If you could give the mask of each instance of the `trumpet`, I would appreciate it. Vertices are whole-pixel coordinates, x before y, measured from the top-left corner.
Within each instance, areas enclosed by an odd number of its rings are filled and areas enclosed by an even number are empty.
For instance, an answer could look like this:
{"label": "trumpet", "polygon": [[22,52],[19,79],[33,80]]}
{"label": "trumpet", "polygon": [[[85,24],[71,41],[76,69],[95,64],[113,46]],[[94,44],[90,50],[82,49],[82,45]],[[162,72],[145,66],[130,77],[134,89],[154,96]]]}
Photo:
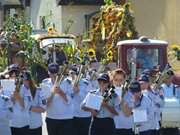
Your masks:
{"label": "trumpet", "polygon": [[115,87],[113,86],[109,86],[109,89],[106,90],[103,95],[104,99],[106,102],[110,100],[111,98],[112,100],[112,98],[115,93]]}
{"label": "trumpet", "polygon": [[124,83],[123,84],[122,86],[121,84],[122,95],[121,99],[122,97],[122,100],[125,94],[128,90],[129,85],[130,81],[129,79],[126,79]]}
{"label": "trumpet", "polygon": [[58,86],[63,80],[65,76],[65,74],[67,71],[68,67],[68,63],[66,62],[65,61],[62,71],[61,68],[59,70],[55,80],[55,85]]}
{"label": "trumpet", "polygon": [[91,71],[90,72],[90,80],[96,80],[98,75],[97,71],[95,69]]}
{"label": "trumpet", "polygon": [[74,86],[77,86],[80,80],[82,79],[83,75],[84,74],[85,74],[88,69],[88,66],[89,58],[86,54],[83,59],[83,61],[80,66],[78,75],[77,76],[74,82]]}
{"label": "trumpet", "polygon": [[0,72],[0,79],[4,79],[9,77],[7,77],[8,73],[8,69],[4,70],[6,71]]}
{"label": "trumpet", "polygon": [[92,71],[90,80],[96,80],[99,74],[103,72],[105,68],[104,69],[104,65],[100,65],[100,66],[97,71],[95,70]]}
{"label": "trumpet", "polygon": [[154,90],[158,89],[165,79],[168,78],[168,73],[166,72],[170,69],[169,64],[167,64],[161,74],[160,72],[155,80],[155,84],[153,89],[156,89]]}
{"label": "trumpet", "polygon": [[20,88],[23,83],[23,74],[21,72],[16,79],[15,82],[16,88],[15,86],[15,91],[20,92]]}
{"label": "trumpet", "polygon": [[81,64],[78,75],[77,76],[74,82],[74,86],[77,86],[79,82],[83,76],[83,71],[85,67],[85,65],[83,64]]}

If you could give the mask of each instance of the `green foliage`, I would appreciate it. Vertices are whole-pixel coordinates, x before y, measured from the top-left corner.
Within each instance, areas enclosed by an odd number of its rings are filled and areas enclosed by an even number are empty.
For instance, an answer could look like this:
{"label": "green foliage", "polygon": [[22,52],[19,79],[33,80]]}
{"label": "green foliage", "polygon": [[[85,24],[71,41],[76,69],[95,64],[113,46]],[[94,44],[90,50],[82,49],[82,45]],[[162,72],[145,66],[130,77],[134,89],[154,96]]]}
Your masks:
{"label": "green foliage", "polygon": [[114,2],[111,0],[104,0],[104,1],[106,5],[110,5]]}
{"label": "green foliage", "polygon": [[[99,13],[96,14],[92,19],[92,28],[90,31],[90,36],[91,40],[96,47],[98,53],[99,52],[100,52],[100,56],[102,63],[108,63],[112,58],[115,63],[116,59],[117,56],[116,47],[118,41],[130,39],[134,39],[138,37],[138,33],[135,26],[134,21],[133,12],[132,14],[130,3],[126,3],[122,5],[119,5],[115,3],[110,0],[105,0],[106,5],[102,6]],[[107,57],[107,52],[110,52],[108,51],[113,51],[113,56]]]}
{"label": "green foliage", "polygon": [[27,63],[28,63],[30,67],[34,64],[37,63],[44,66],[45,62],[43,61],[42,56],[41,50],[38,46],[35,39],[31,37],[32,32],[32,28],[30,24],[26,22],[24,17],[22,16],[20,17],[16,17],[18,18],[12,17],[8,17],[5,23],[4,24],[4,28],[6,32],[7,33],[5,38],[7,43],[6,48],[2,50],[1,48],[0,53],[2,57],[0,57],[0,66],[4,65],[3,69],[4,68],[7,66],[8,63],[7,54],[8,56],[7,51],[9,47],[11,35],[13,31],[17,36],[18,37],[18,41],[20,44],[20,49],[26,52],[27,58]]}

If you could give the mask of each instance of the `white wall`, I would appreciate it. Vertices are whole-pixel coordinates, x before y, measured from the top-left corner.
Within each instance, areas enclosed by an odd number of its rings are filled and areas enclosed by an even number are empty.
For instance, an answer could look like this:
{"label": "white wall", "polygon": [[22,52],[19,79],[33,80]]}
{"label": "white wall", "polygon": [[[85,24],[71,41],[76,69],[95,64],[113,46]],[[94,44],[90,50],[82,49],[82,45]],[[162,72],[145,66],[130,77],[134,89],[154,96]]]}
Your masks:
{"label": "white wall", "polygon": [[68,23],[69,20],[73,20],[74,22],[74,23],[71,28],[70,31],[70,33],[76,34],[76,35],[80,34],[84,34],[82,33],[85,32],[86,28],[85,27],[85,15],[92,13],[99,10],[99,6],[62,6],[62,27],[63,33],[64,31],[67,27]]}
{"label": "white wall", "polygon": [[179,10],[180,0],[138,0],[136,1],[132,1],[132,7],[135,13],[135,17],[136,25],[137,29],[141,35],[145,35],[151,38],[156,38],[166,40],[170,42],[171,43],[180,43],[180,37],[179,39],[180,33],[180,14]]}
{"label": "white wall", "polygon": [[68,21],[73,19],[74,23],[70,29],[70,33],[75,34],[83,34],[81,33],[85,32],[85,16],[83,15],[89,14],[98,10],[99,10],[99,6],[57,6],[56,0],[32,0],[31,5],[31,9],[30,14],[31,22],[33,25],[35,30],[36,29],[40,29],[40,16],[46,16],[52,12],[52,17],[51,15],[48,19],[49,22],[55,23],[56,29],[60,32],[64,32],[67,27]]}
{"label": "white wall", "polygon": [[[134,12],[135,18],[135,24],[140,34],[141,35],[145,35],[151,38],[155,38],[159,39],[166,40],[172,43],[180,43],[180,37],[179,39],[180,33],[180,14],[179,10],[180,0],[138,0],[136,1],[132,1],[132,8]],[[75,22],[70,30],[70,33],[77,34],[81,33],[82,34],[85,30],[85,19],[84,15],[91,13],[95,11],[99,10],[99,6],[57,6],[56,0],[32,0],[31,7],[31,18],[33,25],[34,23],[35,28],[39,28],[40,27],[39,20],[40,16],[46,16],[52,9],[52,17],[49,18],[50,21],[55,23],[56,27],[58,31],[63,32],[67,28],[67,24],[68,20],[72,20]]]}
{"label": "white wall", "polygon": [[56,5],[56,0],[30,0],[32,1],[31,4],[31,22],[33,25],[35,29],[40,29],[40,16],[46,16],[50,14],[52,14],[52,15],[48,17],[48,22],[54,23],[56,27],[56,28],[58,31],[62,31],[62,21],[61,16],[62,18],[61,11],[61,7]]}

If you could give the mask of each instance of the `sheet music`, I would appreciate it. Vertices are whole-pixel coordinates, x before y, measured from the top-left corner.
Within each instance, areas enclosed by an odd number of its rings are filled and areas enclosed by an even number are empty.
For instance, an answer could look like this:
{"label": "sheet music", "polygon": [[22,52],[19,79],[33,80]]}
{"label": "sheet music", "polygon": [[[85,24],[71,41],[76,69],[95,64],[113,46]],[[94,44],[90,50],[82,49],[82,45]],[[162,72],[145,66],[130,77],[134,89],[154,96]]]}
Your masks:
{"label": "sheet music", "polygon": [[2,79],[1,81],[0,79],[1,83],[1,86],[4,92],[8,92],[9,93],[14,92],[16,87],[15,82],[15,80],[9,79]]}
{"label": "sheet music", "polygon": [[102,102],[103,102],[103,97],[101,96],[90,93],[89,92],[86,98],[85,104],[85,108],[86,107],[97,110],[98,112],[100,110]]}
{"label": "sheet music", "polygon": [[148,121],[147,115],[147,111],[146,110],[134,109],[133,110],[133,115],[134,123],[148,122],[146,121]]}

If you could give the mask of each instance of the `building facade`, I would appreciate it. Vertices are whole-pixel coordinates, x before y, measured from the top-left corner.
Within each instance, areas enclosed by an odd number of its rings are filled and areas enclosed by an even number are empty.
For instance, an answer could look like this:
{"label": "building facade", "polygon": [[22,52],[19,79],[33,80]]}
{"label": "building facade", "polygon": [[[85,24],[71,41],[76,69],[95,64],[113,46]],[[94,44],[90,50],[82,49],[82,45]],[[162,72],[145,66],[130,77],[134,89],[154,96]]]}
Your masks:
{"label": "building facade", "polygon": [[[18,12],[21,12],[20,7],[24,7],[26,15],[29,16],[29,22],[33,25],[34,29],[40,29],[44,27],[43,25],[54,25],[58,31],[62,33],[67,31],[69,27],[69,32],[76,35],[84,33],[87,29],[88,25],[88,18],[100,9],[100,5],[103,4],[103,0],[0,0],[3,1],[10,1],[9,3],[10,7],[19,8]],[[180,39],[179,37],[180,33],[180,29],[178,29],[180,24],[180,14],[178,5],[180,5],[180,0],[150,0],[152,1],[146,0],[139,0],[137,1],[132,1],[132,8],[134,12],[135,20],[135,24],[140,34],[152,38],[160,39],[169,41],[171,43],[180,43]],[[12,10],[8,9],[7,3],[2,3],[1,1],[0,8],[0,25],[1,27],[3,22],[4,16],[3,18],[4,14],[8,13],[10,14],[14,12],[13,8]],[[7,13],[5,9],[8,11]]]}
{"label": "building facade", "polygon": [[1,0],[0,3],[0,27],[4,26],[3,25],[4,20],[5,22],[6,16],[10,16],[9,15],[11,16],[15,14],[21,14],[23,11],[23,6],[20,1],[21,0]]}
{"label": "building facade", "polygon": [[[30,8],[31,10],[30,14],[31,22],[33,25],[34,29],[38,29],[42,28],[42,21],[45,21],[46,25],[54,25],[59,32],[62,33],[67,32],[67,31],[69,27],[69,33],[77,34],[75,35],[81,34],[86,31],[86,16],[90,14],[99,10],[100,6],[94,5],[89,5],[91,6],[85,5],[59,5],[57,1],[58,0],[31,0],[31,4]],[[42,19],[46,18],[45,19],[45,20]]]}

